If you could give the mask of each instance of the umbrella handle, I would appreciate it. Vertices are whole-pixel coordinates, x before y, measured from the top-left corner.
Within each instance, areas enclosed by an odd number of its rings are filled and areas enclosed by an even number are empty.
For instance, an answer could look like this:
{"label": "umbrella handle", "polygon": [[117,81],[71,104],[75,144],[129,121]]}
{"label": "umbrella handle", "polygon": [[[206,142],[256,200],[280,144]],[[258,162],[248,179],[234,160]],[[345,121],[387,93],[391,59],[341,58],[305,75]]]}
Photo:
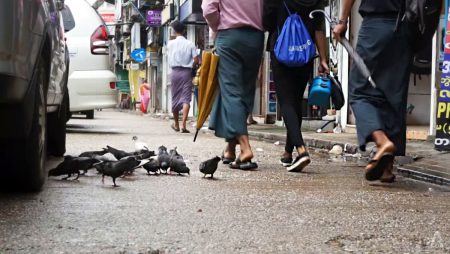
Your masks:
{"label": "umbrella handle", "polygon": [[330,23],[331,27],[331,29],[335,29],[334,28],[338,23],[338,21],[334,18],[332,19],[329,14],[325,12],[326,11],[319,9],[317,9],[310,12],[309,17],[310,19],[314,19],[314,14],[317,13],[322,13],[327,21]]}

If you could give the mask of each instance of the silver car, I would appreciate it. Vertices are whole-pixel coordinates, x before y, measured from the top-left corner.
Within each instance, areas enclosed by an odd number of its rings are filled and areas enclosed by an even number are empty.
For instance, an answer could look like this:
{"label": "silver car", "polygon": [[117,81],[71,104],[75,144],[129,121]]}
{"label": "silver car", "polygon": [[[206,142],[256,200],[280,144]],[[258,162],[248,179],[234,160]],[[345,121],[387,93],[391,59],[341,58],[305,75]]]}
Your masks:
{"label": "silver car", "polygon": [[67,87],[69,57],[65,41],[63,24],[60,11],[64,6],[63,0],[32,1],[28,0],[2,0],[0,11],[0,117],[1,121],[0,128],[0,185],[29,190],[39,190],[46,180],[45,163],[47,153],[61,157],[65,153],[66,125],[69,101]]}

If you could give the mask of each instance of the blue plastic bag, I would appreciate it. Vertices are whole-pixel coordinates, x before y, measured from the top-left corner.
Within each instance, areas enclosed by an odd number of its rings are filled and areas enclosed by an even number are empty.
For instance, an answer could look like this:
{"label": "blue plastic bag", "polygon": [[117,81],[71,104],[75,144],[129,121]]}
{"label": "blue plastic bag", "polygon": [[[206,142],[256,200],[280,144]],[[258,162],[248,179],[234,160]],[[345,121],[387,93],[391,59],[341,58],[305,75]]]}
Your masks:
{"label": "blue plastic bag", "polygon": [[316,55],[316,48],[306,27],[297,13],[291,13],[284,1],[285,7],[289,14],[277,39],[274,50],[274,53],[278,61],[290,67],[298,67],[306,64]]}

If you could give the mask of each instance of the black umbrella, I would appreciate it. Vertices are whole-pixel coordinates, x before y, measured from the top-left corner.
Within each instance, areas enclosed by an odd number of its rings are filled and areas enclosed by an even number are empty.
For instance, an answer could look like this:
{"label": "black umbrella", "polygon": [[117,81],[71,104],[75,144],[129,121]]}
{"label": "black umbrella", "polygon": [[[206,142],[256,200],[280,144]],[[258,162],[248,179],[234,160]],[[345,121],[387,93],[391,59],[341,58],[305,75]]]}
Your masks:
{"label": "black umbrella", "polygon": [[[348,53],[353,60],[354,63],[360,71],[369,82],[373,88],[377,88],[374,80],[372,79],[371,74],[369,70],[363,60],[351,45],[347,38],[346,37],[342,36],[339,42],[341,43]],[[320,12],[321,13],[325,16],[326,20],[330,23],[331,29],[335,29],[334,28],[337,24],[338,23],[336,19],[331,19],[331,18],[325,11],[321,10],[315,10],[310,12],[309,16],[312,20],[314,17],[314,13]]]}

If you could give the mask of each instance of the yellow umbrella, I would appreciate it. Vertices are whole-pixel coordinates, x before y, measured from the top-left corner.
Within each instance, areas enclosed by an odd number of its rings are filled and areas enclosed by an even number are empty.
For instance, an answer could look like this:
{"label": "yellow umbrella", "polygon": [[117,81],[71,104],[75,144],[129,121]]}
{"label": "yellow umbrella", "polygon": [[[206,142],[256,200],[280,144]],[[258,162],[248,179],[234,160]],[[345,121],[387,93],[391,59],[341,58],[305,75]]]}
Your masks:
{"label": "yellow umbrella", "polygon": [[219,58],[220,57],[213,52],[207,51],[202,52],[202,61],[200,69],[199,77],[198,92],[198,112],[196,128],[196,132],[194,138],[194,142],[195,142],[199,131],[202,127],[207,118],[210,114],[215,97],[215,93],[218,85],[217,76]]}

